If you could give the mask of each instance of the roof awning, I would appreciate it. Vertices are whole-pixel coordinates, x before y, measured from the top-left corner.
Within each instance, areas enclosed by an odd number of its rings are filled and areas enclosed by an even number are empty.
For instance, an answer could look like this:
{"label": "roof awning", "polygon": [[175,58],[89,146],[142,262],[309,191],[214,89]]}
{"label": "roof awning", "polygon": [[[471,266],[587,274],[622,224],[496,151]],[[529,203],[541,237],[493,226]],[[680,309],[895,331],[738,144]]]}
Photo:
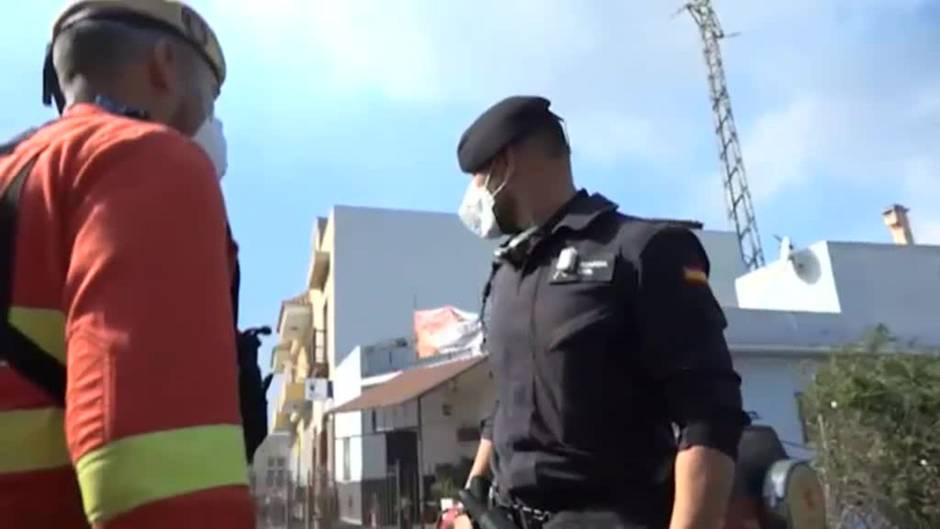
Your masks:
{"label": "roof awning", "polygon": [[448,362],[428,367],[410,369],[381,384],[367,389],[359,396],[329,411],[328,413],[342,413],[389,406],[399,405],[422,396],[471,369],[485,360],[485,356],[476,356],[470,358]]}

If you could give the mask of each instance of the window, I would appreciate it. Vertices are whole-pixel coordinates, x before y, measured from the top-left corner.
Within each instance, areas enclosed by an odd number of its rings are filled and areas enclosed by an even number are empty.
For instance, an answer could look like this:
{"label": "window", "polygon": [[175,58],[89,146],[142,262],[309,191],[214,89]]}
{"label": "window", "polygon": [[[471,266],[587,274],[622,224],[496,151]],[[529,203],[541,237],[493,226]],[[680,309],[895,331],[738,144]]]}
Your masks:
{"label": "window", "polygon": [[269,456],[267,459],[268,463],[268,467],[273,467],[275,466],[275,462],[276,460],[274,456]]}
{"label": "window", "polygon": [[282,457],[278,457],[277,460],[277,466],[280,467],[285,467],[286,465],[286,458]]}
{"label": "window", "polygon": [[351,481],[351,459],[350,438],[344,438],[342,443],[343,449],[343,477],[344,481]]}
{"label": "window", "polygon": [[270,470],[267,473],[266,482],[266,486],[270,487],[274,486],[274,479],[275,475],[274,471]]}
{"label": "window", "polygon": [[285,484],[285,471],[282,469],[277,471],[277,486],[282,488]]}

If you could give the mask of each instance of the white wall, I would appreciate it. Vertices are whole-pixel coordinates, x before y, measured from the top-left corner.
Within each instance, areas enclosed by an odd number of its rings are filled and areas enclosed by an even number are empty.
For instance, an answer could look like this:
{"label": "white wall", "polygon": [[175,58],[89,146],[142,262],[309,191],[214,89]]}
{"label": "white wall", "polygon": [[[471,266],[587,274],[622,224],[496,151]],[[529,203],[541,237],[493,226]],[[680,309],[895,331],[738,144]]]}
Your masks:
{"label": "white wall", "polygon": [[[437,465],[446,464],[457,464],[462,457],[472,458],[476,451],[478,441],[459,443],[457,437],[457,429],[465,427],[477,427],[483,417],[491,411],[495,392],[492,379],[489,375],[489,364],[485,361],[456,378],[453,384],[446,384],[423,397],[421,404],[422,415],[423,469],[426,474],[432,474]],[[446,403],[450,409],[450,415],[446,416],[443,411]]]}
{"label": "white wall", "polygon": [[725,335],[733,350],[755,346],[768,346],[782,350],[811,347],[838,347],[857,340],[864,330],[864,326],[850,321],[841,314],[792,311],[760,310],[732,308],[724,308],[728,324]]}
{"label": "white wall", "polygon": [[[344,439],[349,439],[350,461],[351,463],[349,481],[361,481],[362,469],[362,412],[356,412],[339,413],[334,415],[333,473],[337,481],[347,481],[344,472],[344,454],[345,444]],[[361,383],[361,371],[360,350],[357,348],[346,355],[337,366],[333,374],[334,403],[342,404],[360,395],[362,390]]]}
{"label": "white wall", "polygon": [[[360,482],[363,478],[363,455],[364,437],[360,436],[354,436],[342,437],[337,434],[334,453],[335,475],[336,481],[341,483],[354,482]],[[344,459],[346,440],[348,440],[349,451],[350,455],[349,460],[350,463],[349,468],[350,472],[348,476],[344,474]]]}
{"label": "white wall", "polygon": [[736,369],[742,378],[742,392],[745,410],[756,412],[760,417],[753,423],[773,426],[791,457],[808,457],[809,451],[799,447],[805,444],[796,396],[805,385],[805,372],[812,368],[813,362],[806,360],[779,358],[761,358],[737,356],[734,361]]}
{"label": "white wall", "polygon": [[940,344],[940,246],[906,246],[857,243],[829,243],[839,296],[842,301],[843,312],[848,318],[873,324],[884,323],[897,335],[907,339],[933,344]]}

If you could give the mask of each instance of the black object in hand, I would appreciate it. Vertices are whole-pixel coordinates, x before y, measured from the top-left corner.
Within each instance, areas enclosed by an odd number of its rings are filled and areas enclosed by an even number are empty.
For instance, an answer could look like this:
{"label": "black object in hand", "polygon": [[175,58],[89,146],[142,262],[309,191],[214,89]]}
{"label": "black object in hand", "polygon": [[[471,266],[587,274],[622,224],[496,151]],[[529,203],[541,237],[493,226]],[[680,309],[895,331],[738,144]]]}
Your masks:
{"label": "black object in hand", "polygon": [[500,508],[488,509],[485,503],[478,498],[467,488],[458,492],[460,500],[473,522],[482,529],[519,529],[512,521],[507,512]]}
{"label": "black object in hand", "polygon": [[477,476],[470,478],[466,489],[479,500],[485,504],[488,497],[491,484],[490,480],[483,476]]}

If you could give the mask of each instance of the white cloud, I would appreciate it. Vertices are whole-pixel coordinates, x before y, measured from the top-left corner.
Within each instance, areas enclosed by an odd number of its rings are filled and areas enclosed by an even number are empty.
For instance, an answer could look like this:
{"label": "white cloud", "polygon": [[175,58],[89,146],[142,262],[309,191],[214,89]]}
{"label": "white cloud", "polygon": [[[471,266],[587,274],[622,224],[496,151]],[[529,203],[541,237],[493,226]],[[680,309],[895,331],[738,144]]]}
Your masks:
{"label": "white cloud", "polygon": [[815,135],[819,110],[818,104],[809,98],[792,102],[786,109],[766,113],[759,117],[750,134],[744,141],[742,146],[749,172],[759,178],[751,178],[751,191],[756,201],[771,197],[787,186],[803,182],[811,176],[813,159],[819,154],[817,150],[819,142]]}
{"label": "white cloud", "polygon": [[575,113],[568,121],[568,131],[571,138],[572,147],[579,157],[584,157],[599,165],[613,166],[627,159],[639,160],[660,159],[669,155],[672,151],[667,138],[663,137],[650,121],[637,117],[615,112],[587,111]]}
{"label": "white cloud", "polygon": [[[695,29],[690,19],[670,19],[671,8],[659,9],[644,3],[635,6],[596,1],[585,3],[568,0],[484,0],[463,2],[426,0],[279,0],[273,5],[231,0],[209,0],[207,16],[220,17],[222,26],[239,30],[238,45],[257,39],[272,61],[286,62],[294,67],[282,69],[281,75],[306,82],[315,96],[348,99],[354,94],[361,97],[377,94],[401,104],[460,104],[480,109],[509,94],[545,94],[567,121],[576,147],[595,162],[607,165],[631,158],[657,160],[676,151],[676,146],[708,128],[705,76]],[[674,125],[685,120],[685,105],[676,105],[674,88],[691,86],[702,118],[692,135]],[[290,57],[282,56],[287,46],[295,51]],[[316,74],[303,72],[316,64]]]}
{"label": "white cloud", "polygon": [[[701,175],[718,166],[698,31],[688,16],[670,17],[680,2],[610,2],[606,0],[393,0],[273,0],[266,3],[244,0],[207,0],[207,16],[218,17],[243,50],[259,45],[274,74],[309,87],[310,99],[348,100],[376,95],[402,105],[448,105],[469,113],[511,93],[541,93],[551,98],[558,113],[566,118],[578,159],[602,167],[635,161],[684,174],[686,193],[700,194],[702,184],[720,188],[720,179],[704,184]],[[741,36],[724,42],[722,48],[751,185],[760,211],[775,207],[781,193],[824,180],[884,194],[888,202],[908,200],[925,237],[936,221],[928,217],[938,201],[914,209],[921,196],[938,196],[930,182],[940,176],[933,168],[914,194],[892,183],[910,174],[909,162],[940,153],[940,31],[917,18],[926,0],[853,0],[769,2],[714,0],[726,31],[741,31]]]}

